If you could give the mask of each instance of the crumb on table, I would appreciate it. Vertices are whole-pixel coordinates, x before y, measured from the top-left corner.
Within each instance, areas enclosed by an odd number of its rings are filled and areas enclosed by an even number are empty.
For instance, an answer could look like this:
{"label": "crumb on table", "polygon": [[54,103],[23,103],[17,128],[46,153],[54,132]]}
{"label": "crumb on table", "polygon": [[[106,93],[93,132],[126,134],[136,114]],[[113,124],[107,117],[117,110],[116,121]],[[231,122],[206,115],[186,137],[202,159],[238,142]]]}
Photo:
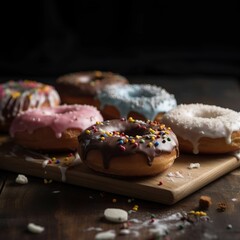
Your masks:
{"label": "crumb on table", "polygon": [[212,203],[211,199],[212,198],[208,196],[204,196],[204,195],[200,197],[199,202],[199,208],[202,209],[208,209]]}

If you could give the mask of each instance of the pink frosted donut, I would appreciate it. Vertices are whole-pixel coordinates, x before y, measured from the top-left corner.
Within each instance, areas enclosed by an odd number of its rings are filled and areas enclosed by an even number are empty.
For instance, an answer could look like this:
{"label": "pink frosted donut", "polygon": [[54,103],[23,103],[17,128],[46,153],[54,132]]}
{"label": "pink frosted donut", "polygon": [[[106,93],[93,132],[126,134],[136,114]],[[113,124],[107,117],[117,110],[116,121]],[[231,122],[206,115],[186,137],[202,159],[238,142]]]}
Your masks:
{"label": "pink frosted donut", "polygon": [[43,150],[75,150],[78,146],[78,142],[77,138],[80,133],[85,129],[89,127],[99,121],[103,120],[102,116],[98,110],[95,107],[86,105],[62,105],[54,108],[32,109],[25,112],[20,113],[14,120],[10,128],[10,134],[16,143],[24,147],[32,149]]}

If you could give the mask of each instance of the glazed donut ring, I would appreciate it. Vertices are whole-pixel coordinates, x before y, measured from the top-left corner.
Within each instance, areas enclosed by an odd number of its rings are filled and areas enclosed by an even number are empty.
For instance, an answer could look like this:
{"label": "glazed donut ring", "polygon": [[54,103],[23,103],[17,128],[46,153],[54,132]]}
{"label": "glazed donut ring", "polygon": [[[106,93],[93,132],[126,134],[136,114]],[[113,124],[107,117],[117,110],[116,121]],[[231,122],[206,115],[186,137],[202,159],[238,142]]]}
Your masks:
{"label": "glazed donut ring", "polygon": [[232,152],[240,149],[240,113],[234,111],[229,109],[212,105],[196,104],[183,104],[164,115],[162,121],[171,127],[178,137],[180,151],[191,152],[195,154],[202,153],[211,154]]}
{"label": "glazed donut ring", "polygon": [[60,98],[56,90],[52,86],[33,81],[29,80],[25,80],[23,81],[9,81],[0,85],[0,130],[8,131],[10,124],[14,118],[21,112],[33,108],[52,107],[56,106],[60,104]]}
{"label": "glazed donut ring", "polygon": [[104,88],[105,86],[115,84],[120,85],[128,83],[127,79],[121,75],[110,72],[94,71],[87,72],[79,72],[67,74],[60,77],[56,80],[56,88],[60,95],[61,99],[63,103],[72,104],[85,104],[92,105],[99,108],[99,101],[95,98],[98,91]]}
{"label": "glazed donut ring", "polygon": [[99,100],[101,105],[100,109],[105,119],[117,119],[121,117],[133,117],[134,119],[147,120],[153,120],[160,121],[163,114],[168,111],[174,108],[177,104],[174,95],[170,94],[164,89],[158,86],[151,85],[145,84],[129,84],[120,87],[116,86],[108,86],[103,89],[98,93],[97,97]]}
{"label": "glazed donut ring", "polygon": [[97,123],[80,134],[79,139],[79,153],[83,162],[90,168],[98,172],[116,176],[126,176],[130,177],[139,176],[148,176],[155,175],[162,172],[171,166],[178,155],[178,142],[174,133],[163,125],[156,122],[145,122],[130,118],[127,120],[123,119],[119,120],[110,120]]}
{"label": "glazed donut ring", "polygon": [[100,113],[95,107],[86,105],[63,105],[54,108],[32,109],[18,115],[13,122],[10,129],[10,134],[16,143],[26,148],[40,150],[60,151],[69,150],[76,150],[78,146],[78,140],[77,138],[82,131],[93,124],[97,121],[102,121],[103,119]]}

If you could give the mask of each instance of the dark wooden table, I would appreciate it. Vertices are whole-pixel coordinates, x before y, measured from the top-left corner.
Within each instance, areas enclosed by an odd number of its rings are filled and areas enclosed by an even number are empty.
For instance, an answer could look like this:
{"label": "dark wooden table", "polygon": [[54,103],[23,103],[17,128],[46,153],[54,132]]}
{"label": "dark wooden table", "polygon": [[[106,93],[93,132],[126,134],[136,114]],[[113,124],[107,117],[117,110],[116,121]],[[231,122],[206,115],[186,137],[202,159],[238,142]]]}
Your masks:
{"label": "dark wooden table", "polygon": [[[167,206],[160,204],[118,195],[70,185],[62,183],[54,182],[45,185],[42,179],[28,176],[29,183],[25,185],[19,185],[14,182],[17,174],[0,170],[0,240],[11,239],[94,239],[98,229],[107,230],[115,230],[117,234],[116,239],[222,239],[240,239],[240,169],[237,169],[212,183],[172,206]],[[149,83],[154,83],[163,86],[170,92],[174,93],[179,103],[183,103],[200,102],[219,105],[223,107],[228,107],[238,111],[240,110],[240,98],[239,83],[234,79],[206,79],[204,78],[184,79],[145,78],[138,77],[131,79],[135,82],[141,81]],[[103,217],[104,210],[109,207],[120,208],[130,212],[128,218],[143,221],[150,222],[144,225],[140,222],[131,223],[131,226],[140,227],[129,235],[118,235],[123,224],[114,224],[106,221]],[[184,225],[182,224],[187,221],[180,220],[175,217],[177,213],[183,214],[196,209],[201,195],[209,195],[212,199],[212,204],[206,212],[210,219],[191,218],[190,224]],[[167,235],[157,238],[150,232],[151,226],[156,219],[161,219],[163,223],[167,225],[169,230]],[[34,234],[27,231],[27,225],[31,222],[45,227],[45,231],[40,234]],[[222,212],[217,211],[219,203],[226,203],[226,210]],[[134,205],[139,205],[138,211],[132,212]]]}

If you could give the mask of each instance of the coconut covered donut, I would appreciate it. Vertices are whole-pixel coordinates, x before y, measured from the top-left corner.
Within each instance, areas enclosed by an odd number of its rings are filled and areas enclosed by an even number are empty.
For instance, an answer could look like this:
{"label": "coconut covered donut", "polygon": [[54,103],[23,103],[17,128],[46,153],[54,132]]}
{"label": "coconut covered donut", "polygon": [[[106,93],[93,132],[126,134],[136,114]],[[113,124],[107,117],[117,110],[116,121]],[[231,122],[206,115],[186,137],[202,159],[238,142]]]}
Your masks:
{"label": "coconut covered donut", "polygon": [[240,113],[234,111],[229,109],[212,105],[196,104],[183,104],[164,115],[162,121],[173,129],[178,138],[179,142],[180,151],[191,152],[196,154],[201,153],[213,154],[218,153],[228,153],[240,149]]}
{"label": "coconut covered donut", "polygon": [[86,105],[64,105],[53,108],[34,109],[23,112],[16,117],[13,122],[10,129],[10,134],[16,143],[22,146],[30,149],[43,150],[54,150],[58,151],[69,150],[76,150],[78,146],[78,141],[77,137],[82,131],[92,125],[98,121],[102,121],[103,119],[100,113],[95,107]]}
{"label": "coconut covered donut", "polygon": [[99,103],[97,99],[95,99],[97,92],[103,88],[108,85],[116,84],[120,85],[128,83],[127,79],[121,75],[110,72],[93,71],[91,72],[80,72],[63,75],[56,80],[56,88],[60,95],[62,102],[69,104],[86,104],[95,106],[99,108]]}
{"label": "coconut covered donut", "polygon": [[33,108],[39,108],[48,106],[53,107],[59,105],[60,101],[59,95],[56,91],[52,86],[46,85],[38,82],[27,80],[22,81],[11,81],[1,84],[0,85],[0,130],[8,131],[10,124],[15,116],[19,113],[27,110]]}
{"label": "coconut covered donut", "polygon": [[119,87],[117,86],[108,86],[98,93],[97,97],[99,100],[101,105],[100,109],[105,119],[116,119],[122,117],[131,117],[142,120],[155,120],[159,121],[164,113],[174,108],[177,104],[174,95],[170,94],[164,89],[158,86],[151,85],[145,84],[130,84]]}
{"label": "coconut covered donut", "polygon": [[83,162],[90,168],[98,172],[118,176],[126,176],[130,177],[137,176],[148,176],[155,175],[162,172],[171,166],[178,155],[178,142],[176,137],[170,128],[166,128],[165,125],[155,122],[150,121],[146,122],[130,118],[127,120],[123,119],[119,120],[109,120],[102,122],[98,122],[81,133],[79,137],[79,153]]}

